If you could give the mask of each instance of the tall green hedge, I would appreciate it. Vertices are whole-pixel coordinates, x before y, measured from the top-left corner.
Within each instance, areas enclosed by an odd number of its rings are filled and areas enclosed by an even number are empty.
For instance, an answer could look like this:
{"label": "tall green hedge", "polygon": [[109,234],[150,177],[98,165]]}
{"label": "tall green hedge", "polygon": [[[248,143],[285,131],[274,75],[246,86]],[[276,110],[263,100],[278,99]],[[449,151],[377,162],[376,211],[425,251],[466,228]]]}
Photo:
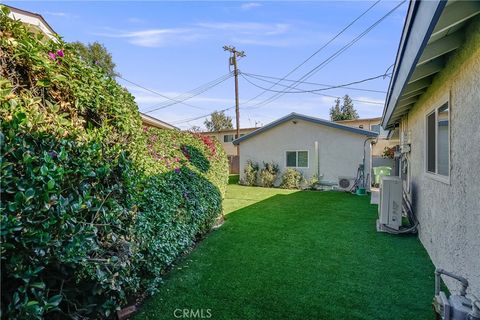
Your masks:
{"label": "tall green hedge", "polygon": [[1,194],[1,317],[10,319],[112,317],[115,310],[126,305],[141,293],[155,291],[169,265],[200,236],[209,230],[221,212],[221,203],[228,177],[228,162],[222,148],[209,138],[185,132],[143,128],[133,96],[100,70],[85,63],[67,43],[47,41],[42,37],[31,33],[22,24],[7,18],[8,10],[3,7],[0,14]]}

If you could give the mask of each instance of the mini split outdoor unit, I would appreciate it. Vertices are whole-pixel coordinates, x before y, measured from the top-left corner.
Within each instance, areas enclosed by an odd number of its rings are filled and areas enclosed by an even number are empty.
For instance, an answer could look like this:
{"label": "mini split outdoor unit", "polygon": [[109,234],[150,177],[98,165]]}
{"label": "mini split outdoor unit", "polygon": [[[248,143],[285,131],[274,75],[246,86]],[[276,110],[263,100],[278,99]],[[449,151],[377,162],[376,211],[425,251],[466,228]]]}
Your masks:
{"label": "mini split outdoor unit", "polygon": [[380,190],[380,196],[378,209],[379,211],[379,218],[377,221],[377,231],[381,231],[386,232],[385,227],[396,230],[399,230],[402,223],[402,181],[399,177],[389,176],[384,176],[381,181]]}
{"label": "mini split outdoor unit", "polygon": [[355,182],[355,178],[351,177],[338,177],[338,186],[339,190],[346,191],[351,191],[352,188]]}

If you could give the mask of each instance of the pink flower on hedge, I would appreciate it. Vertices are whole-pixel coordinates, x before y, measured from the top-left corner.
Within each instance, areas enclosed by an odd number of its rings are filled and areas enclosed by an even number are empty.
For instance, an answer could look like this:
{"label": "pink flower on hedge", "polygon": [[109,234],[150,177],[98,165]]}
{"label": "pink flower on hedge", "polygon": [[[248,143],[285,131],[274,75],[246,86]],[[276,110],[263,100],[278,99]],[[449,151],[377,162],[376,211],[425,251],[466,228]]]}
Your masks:
{"label": "pink flower on hedge", "polygon": [[55,60],[56,60],[56,56],[55,53],[51,52],[49,52],[48,55],[50,59]]}
{"label": "pink flower on hedge", "polygon": [[175,168],[174,172],[175,170],[175,173],[178,173],[176,174],[180,173],[180,168]]}
{"label": "pink flower on hedge", "polygon": [[63,49],[61,49],[57,51],[56,55],[60,57],[64,57],[64,53]]}

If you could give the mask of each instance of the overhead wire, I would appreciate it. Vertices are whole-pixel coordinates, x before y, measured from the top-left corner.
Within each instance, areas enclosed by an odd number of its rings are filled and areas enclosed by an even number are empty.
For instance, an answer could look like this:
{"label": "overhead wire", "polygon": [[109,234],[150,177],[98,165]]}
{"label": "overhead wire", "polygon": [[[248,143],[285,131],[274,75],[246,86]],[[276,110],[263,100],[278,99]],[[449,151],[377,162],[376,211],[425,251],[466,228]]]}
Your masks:
{"label": "overhead wire", "polygon": [[[281,80],[287,82],[297,82],[297,80],[288,79],[284,79],[282,78],[270,76],[251,73],[240,71],[242,74],[263,81],[262,77],[263,78],[268,79]],[[363,88],[359,88],[347,86],[342,86],[342,88],[350,90],[361,91],[379,93],[383,93],[385,95],[386,91],[371,89]],[[331,87],[335,85],[318,83],[314,82],[302,81],[300,83],[308,85],[314,85],[326,87]],[[274,83],[276,82],[272,82],[270,83]]]}
{"label": "overhead wire", "polygon": [[[285,79],[297,70],[304,65],[310,60],[341,35],[355,23],[365,15],[379,3],[383,0],[378,0],[364,11],[341,30],[333,37],[312,54],[298,65],[290,71],[275,84],[270,87],[270,89]],[[251,98],[244,103],[247,104],[252,101],[258,98],[268,91],[262,91],[262,92]]]}
{"label": "overhead wire", "polygon": [[403,0],[379,19],[376,21],[356,37],[337,51],[301,77],[297,82],[293,83],[286,89],[281,92],[275,94],[265,100],[254,105],[249,108],[256,107],[256,106],[261,107],[274,101],[283,96],[284,92],[299,85],[302,80],[308,79],[320,70],[327,65],[337,57],[347,50],[367,34],[372,30],[385,19],[389,16],[401,6],[407,0]]}
{"label": "overhead wire", "polygon": [[[330,86],[326,88],[312,89],[308,90],[304,90],[296,88],[292,88],[296,90],[297,91],[292,91],[274,90],[266,88],[252,82],[247,78],[246,79],[247,74],[240,73],[240,74],[246,81],[255,86],[261,89],[262,89],[273,92],[279,92],[287,94],[294,93],[312,93],[334,89],[343,88],[352,84],[356,84],[374,80],[381,78],[385,78],[386,75],[384,74],[379,75],[356,81],[345,84]],[[271,81],[259,78],[254,77],[252,77],[265,82],[273,83],[273,81]],[[285,87],[289,87],[288,85],[278,84],[281,86]]]}
{"label": "overhead wire", "polygon": [[171,100],[184,105],[194,108],[203,110],[205,109],[188,103],[176,100],[173,98],[169,97],[154,90],[150,89],[132,81],[125,78],[119,75],[117,75],[117,77],[125,81],[142,89],[147,91],[164,98],[168,100]]}
{"label": "overhead wire", "polygon": [[[313,91],[309,90],[303,90],[296,88],[294,89],[300,91],[296,92],[288,92],[291,93],[309,93],[322,96],[334,98],[342,98],[339,96],[337,96],[319,93],[314,90]],[[351,99],[352,101],[357,102],[369,104],[384,105],[384,103],[382,102],[371,101],[358,99]],[[249,83],[260,88],[262,86],[258,86],[249,80],[243,75],[241,76]],[[264,79],[258,79],[267,82],[272,83],[274,82]],[[383,77],[385,75],[381,75],[373,78]],[[285,87],[287,86],[285,85],[281,85]],[[339,87],[341,86],[336,86]]]}
{"label": "overhead wire", "polygon": [[229,73],[207,83],[203,85],[191,90],[177,96],[173,97],[176,101],[170,102],[166,101],[156,105],[152,106],[146,111],[143,112],[148,113],[155,111],[166,108],[173,105],[183,102],[199,95],[215,87],[229,79],[233,76],[232,72]]}
{"label": "overhead wire", "polygon": [[[250,107],[251,108],[257,106],[263,107],[265,105],[272,102],[277,99],[289,89],[296,88],[302,81],[311,77],[322,68],[349,48],[367,34],[381,22],[389,16],[403,4],[407,0],[404,0],[379,19],[355,38],[347,44],[319,64],[293,83],[287,87],[287,89],[273,95],[265,100]],[[337,38],[352,25],[362,17],[382,0],[378,0],[364,12],[345,27],[324,45],[285,76],[275,84],[270,87],[270,89],[277,85],[291,74],[302,66],[329,44]],[[208,116],[212,113],[192,118],[173,122],[176,124],[184,123],[190,121],[197,120]],[[247,104],[267,92],[269,90],[265,90],[258,94],[244,103]],[[234,106],[219,111],[226,111],[235,108]]]}

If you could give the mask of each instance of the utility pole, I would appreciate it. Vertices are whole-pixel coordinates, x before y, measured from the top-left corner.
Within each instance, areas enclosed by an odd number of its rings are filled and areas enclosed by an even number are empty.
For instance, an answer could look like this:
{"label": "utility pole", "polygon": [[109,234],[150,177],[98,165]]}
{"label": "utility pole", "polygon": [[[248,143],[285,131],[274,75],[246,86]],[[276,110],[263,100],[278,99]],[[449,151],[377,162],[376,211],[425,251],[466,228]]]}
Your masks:
{"label": "utility pole", "polygon": [[[237,51],[235,47],[231,46],[224,46],[223,49],[230,52],[229,65],[234,67],[235,88],[236,120],[236,138],[240,138],[240,121],[239,100],[238,77],[237,57],[241,58],[246,56],[244,51]],[[239,151],[239,145],[237,145],[237,156],[239,157],[240,152]]]}

